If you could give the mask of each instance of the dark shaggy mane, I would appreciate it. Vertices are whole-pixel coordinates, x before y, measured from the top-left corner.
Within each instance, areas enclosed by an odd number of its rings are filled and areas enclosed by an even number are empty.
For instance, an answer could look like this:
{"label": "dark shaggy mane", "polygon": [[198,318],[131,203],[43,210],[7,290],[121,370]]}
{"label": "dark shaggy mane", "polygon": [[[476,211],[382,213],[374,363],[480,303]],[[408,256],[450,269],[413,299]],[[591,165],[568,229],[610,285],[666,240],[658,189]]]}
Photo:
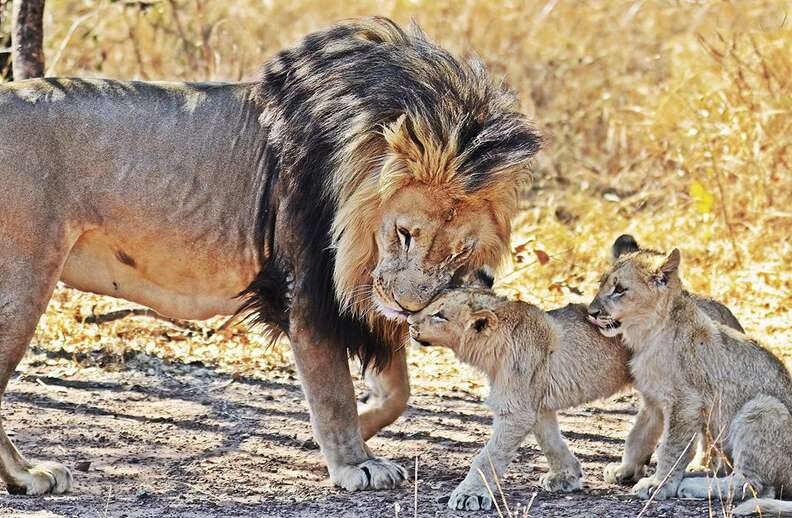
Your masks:
{"label": "dark shaggy mane", "polygon": [[[305,37],[300,43],[277,54],[264,65],[253,94],[262,111],[260,122],[268,131],[263,160],[268,178],[277,178],[279,189],[269,189],[262,195],[258,233],[263,240],[272,235],[274,192],[289,199],[281,217],[287,218],[303,250],[295,265],[296,296],[310,301],[310,321],[322,336],[345,346],[364,363],[384,367],[404,334],[387,326],[369,325],[365,320],[341,310],[334,283],[335,252],[331,229],[335,216],[348,195],[349,185],[355,186],[377,175],[386,149],[382,129],[406,115],[408,132],[425,134],[440,146],[457,150],[456,173],[469,194],[504,179],[505,171],[525,167],[541,146],[543,140],[527,118],[516,111],[514,95],[491,82],[480,60],[460,61],[428,40],[415,24],[407,32],[386,18],[368,18],[348,21]],[[269,265],[279,253],[277,241],[265,256],[261,274],[245,293],[245,311],[259,311],[261,321],[275,320],[279,328],[288,331],[288,301],[269,303],[282,268]]]}

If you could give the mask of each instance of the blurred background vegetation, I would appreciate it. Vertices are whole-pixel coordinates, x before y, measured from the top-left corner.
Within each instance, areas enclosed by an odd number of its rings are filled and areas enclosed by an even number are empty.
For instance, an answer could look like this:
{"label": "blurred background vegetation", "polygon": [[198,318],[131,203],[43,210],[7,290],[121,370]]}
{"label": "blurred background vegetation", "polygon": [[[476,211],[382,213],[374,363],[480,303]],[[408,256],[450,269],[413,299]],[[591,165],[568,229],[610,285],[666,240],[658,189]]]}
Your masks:
{"label": "blurred background vegetation", "polygon": [[[751,335],[792,358],[792,28],[788,19],[792,6],[789,1],[574,0],[470,1],[440,0],[297,0],[285,2],[270,0],[48,0],[45,15],[46,74],[160,80],[253,80],[260,62],[307,33],[347,17],[384,14],[403,24],[416,19],[431,37],[460,56],[476,53],[518,93],[522,109],[533,116],[550,141],[536,163],[534,185],[524,193],[524,209],[515,223],[513,264],[499,276],[500,290],[548,308],[590,298],[606,262],[607,248],[620,233],[631,232],[647,247],[683,249],[683,273],[690,289],[713,296],[730,305]],[[131,319],[100,325],[81,323],[86,316],[130,305],[122,302],[79,293],[60,287],[35,338],[39,347],[70,352],[102,350],[123,358],[125,351],[140,350],[172,360],[198,361],[242,375],[266,375],[267,369],[291,370],[286,344],[265,349],[263,340],[238,326],[213,334],[222,321],[209,321],[189,331],[160,321]],[[411,356],[421,386],[478,385],[476,377],[461,369],[443,351],[421,350]],[[1,26],[0,48],[8,30]]]}

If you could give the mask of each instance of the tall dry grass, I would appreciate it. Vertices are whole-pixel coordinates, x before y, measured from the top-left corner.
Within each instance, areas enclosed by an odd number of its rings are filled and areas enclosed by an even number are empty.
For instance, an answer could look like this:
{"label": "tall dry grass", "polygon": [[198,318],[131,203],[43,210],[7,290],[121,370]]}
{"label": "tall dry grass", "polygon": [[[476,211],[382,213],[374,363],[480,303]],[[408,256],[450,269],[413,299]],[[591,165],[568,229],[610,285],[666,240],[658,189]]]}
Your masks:
{"label": "tall dry grass", "polygon": [[[629,0],[579,2],[567,0],[481,1],[424,0],[352,1],[167,0],[135,1],[49,0],[46,18],[46,52],[50,74],[153,79],[236,80],[254,77],[258,63],[303,34],[345,17],[379,14],[404,23],[415,18],[432,37],[458,54],[477,53],[518,92],[522,108],[534,116],[551,141],[537,161],[535,186],[525,195],[524,210],[515,222],[515,269],[501,276],[501,289],[547,307],[590,298],[609,243],[621,232],[633,232],[646,246],[682,249],[684,274],[691,289],[712,295],[730,305],[750,332],[782,353],[792,354],[792,150],[792,29],[786,20],[792,9],[787,1],[735,0],[731,1]],[[173,358],[200,359],[233,371],[249,373],[289,363],[283,348],[265,351],[257,338],[234,329],[226,336],[189,336],[158,322],[109,324],[99,327],[76,323],[76,317],[123,304],[60,289],[37,334],[39,343],[71,350],[101,348],[117,351],[140,349]],[[442,369],[423,369],[424,382],[448,385],[471,379],[452,362],[441,361]],[[444,353],[425,350],[413,356],[413,363],[437,365]]]}

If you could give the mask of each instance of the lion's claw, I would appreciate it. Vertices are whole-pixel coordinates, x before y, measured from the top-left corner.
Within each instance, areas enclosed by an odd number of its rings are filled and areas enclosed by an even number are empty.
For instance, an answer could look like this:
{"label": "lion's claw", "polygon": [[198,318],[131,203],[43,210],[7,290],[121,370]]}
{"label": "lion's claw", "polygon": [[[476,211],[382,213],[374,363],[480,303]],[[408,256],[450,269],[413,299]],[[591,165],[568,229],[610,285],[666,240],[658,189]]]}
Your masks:
{"label": "lion's claw", "polygon": [[370,489],[390,489],[400,486],[407,478],[407,471],[397,464],[383,458],[376,457],[367,460],[357,465],[346,465],[334,473],[333,480],[336,484],[350,491],[356,491]]}
{"label": "lion's claw", "polygon": [[659,500],[663,500],[676,497],[677,489],[679,485],[679,481],[666,480],[664,484],[663,480],[659,480],[654,477],[644,477],[632,488],[632,493],[644,500],[648,499],[654,495],[654,499]]}
{"label": "lion's claw", "polygon": [[467,485],[463,482],[451,493],[448,503],[448,507],[454,510],[469,510],[473,511],[480,510],[490,510],[492,507],[492,500],[485,486],[473,486]]}
{"label": "lion's claw", "polygon": [[604,478],[606,482],[613,484],[620,484],[635,483],[643,477],[645,470],[643,466],[639,467],[633,465],[620,463],[609,463],[604,470]]}
{"label": "lion's claw", "polygon": [[72,486],[72,476],[70,470],[65,466],[59,463],[53,462],[42,462],[31,467],[23,478],[18,484],[8,484],[7,489],[10,494],[34,496],[49,494],[62,494],[70,491]]}
{"label": "lion's claw", "polygon": [[583,474],[578,470],[564,470],[555,472],[551,471],[544,475],[540,479],[540,484],[545,491],[552,492],[571,492],[580,490],[582,486],[581,478]]}

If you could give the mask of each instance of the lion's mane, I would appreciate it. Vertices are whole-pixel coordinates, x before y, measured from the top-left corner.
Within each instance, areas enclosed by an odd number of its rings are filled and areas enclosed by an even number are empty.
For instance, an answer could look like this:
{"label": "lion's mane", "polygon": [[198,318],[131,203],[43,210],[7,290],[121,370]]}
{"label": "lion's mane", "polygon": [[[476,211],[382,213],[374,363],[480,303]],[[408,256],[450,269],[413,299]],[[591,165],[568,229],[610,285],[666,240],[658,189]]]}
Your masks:
{"label": "lion's mane", "polygon": [[[479,60],[460,61],[427,39],[415,24],[407,32],[386,18],[369,18],[348,21],[305,37],[300,43],[277,54],[264,65],[255,93],[263,111],[259,121],[268,131],[261,162],[270,180],[282,175],[298,204],[290,209],[305,245],[303,278],[293,280],[309,289],[313,301],[312,320],[322,334],[343,343],[366,364],[384,365],[403,330],[377,317],[359,287],[371,283],[371,273],[377,261],[375,233],[379,225],[377,214],[380,204],[405,185],[416,181],[438,186],[460,200],[476,203],[486,201],[496,221],[503,248],[479,259],[482,264],[498,264],[508,251],[511,218],[517,209],[518,187],[529,175],[527,164],[541,147],[541,137],[526,117],[516,111],[514,95],[491,81]],[[267,251],[261,275],[245,293],[247,310],[269,308],[261,318],[285,326],[288,301],[281,301],[274,316],[271,302],[264,306],[256,301],[273,298],[274,270],[278,269],[277,244],[271,242],[274,210],[269,201],[271,184],[264,187],[259,233]]]}

